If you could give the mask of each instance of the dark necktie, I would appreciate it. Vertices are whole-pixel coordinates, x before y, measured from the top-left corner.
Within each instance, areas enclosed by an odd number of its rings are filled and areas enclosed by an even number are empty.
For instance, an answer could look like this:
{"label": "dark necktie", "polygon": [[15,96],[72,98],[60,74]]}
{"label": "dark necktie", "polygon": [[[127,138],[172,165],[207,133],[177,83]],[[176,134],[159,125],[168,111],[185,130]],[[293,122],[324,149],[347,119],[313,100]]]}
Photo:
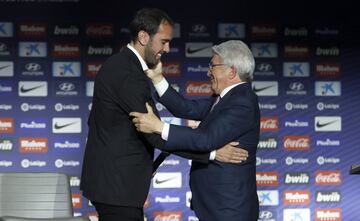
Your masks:
{"label": "dark necktie", "polygon": [[219,96],[218,95],[215,99],[215,100],[210,110],[210,113],[218,103],[220,101],[221,97]]}

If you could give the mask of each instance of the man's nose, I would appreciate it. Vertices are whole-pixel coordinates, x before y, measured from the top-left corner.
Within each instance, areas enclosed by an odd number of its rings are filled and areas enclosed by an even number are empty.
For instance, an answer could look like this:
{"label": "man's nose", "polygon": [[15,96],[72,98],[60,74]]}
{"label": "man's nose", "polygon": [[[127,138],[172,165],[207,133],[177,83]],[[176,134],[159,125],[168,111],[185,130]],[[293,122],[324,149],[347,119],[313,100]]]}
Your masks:
{"label": "man's nose", "polygon": [[170,51],[170,47],[169,43],[166,43],[163,50],[167,53],[171,52]]}

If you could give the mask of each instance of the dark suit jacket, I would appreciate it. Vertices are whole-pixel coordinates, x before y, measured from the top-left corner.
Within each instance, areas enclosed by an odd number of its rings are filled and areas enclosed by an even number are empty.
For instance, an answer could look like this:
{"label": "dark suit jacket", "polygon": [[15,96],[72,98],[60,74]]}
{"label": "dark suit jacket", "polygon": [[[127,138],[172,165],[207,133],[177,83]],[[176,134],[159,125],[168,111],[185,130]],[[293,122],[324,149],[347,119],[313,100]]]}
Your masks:
{"label": "dark suit jacket", "polygon": [[192,206],[200,220],[233,221],[257,221],[259,208],[256,184],[256,150],[259,139],[260,123],[260,118],[257,95],[253,92],[249,83],[245,83],[237,86],[230,90],[220,101],[210,113],[210,110],[214,99],[193,100],[193,101],[185,99],[170,87],[160,99],[160,100],[175,116],[188,119],[201,120],[201,123],[197,129],[194,129],[172,125],[170,127],[168,140],[165,145],[165,149],[173,150],[177,149],[203,151],[208,151],[216,149],[232,141],[239,141],[241,147],[247,149],[249,156],[247,160],[240,164],[227,164],[216,161],[211,161],[207,164],[193,162],[190,175],[190,187],[192,191]]}
{"label": "dark suit jacket", "polygon": [[[145,102],[149,102],[156,111],[151,95],[151,91],[148,80],[142,69],[140,62],[134,53],[126,47],[121,52],[109,58],[103,65],[95,79],[94,92],[92,103],[92,107],[88,121],[89,129],[87,142],[83,162],[81,181],[81,189],[83,193],[89,200],[108,204],[125,206],[142,207],[146,199],[150,185],[154,152],[154,147],[162,148],[164,143],[159,135],[138,133],[135,128],[128,114],[133,111],[142,112],[146,112]],[[209,154],[193,154],[179,151],[178,155],[200,161],[206,163],[209,158]]]}

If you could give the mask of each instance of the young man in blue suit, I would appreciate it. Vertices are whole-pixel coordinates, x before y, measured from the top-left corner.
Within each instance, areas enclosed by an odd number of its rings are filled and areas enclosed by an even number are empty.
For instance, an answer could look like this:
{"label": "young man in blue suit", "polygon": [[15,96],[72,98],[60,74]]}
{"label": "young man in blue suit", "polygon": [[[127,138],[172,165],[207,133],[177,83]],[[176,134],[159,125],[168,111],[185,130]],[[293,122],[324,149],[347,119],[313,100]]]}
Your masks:
{"label": "young man in blue suit", "polygon": [[240,164],[230,164],[213,161],[208,164],[197,162],[192,163],[190,178],[190,187],[192,191],[192,207],[201,221],[257,221],[259,208],[256,184],[256,150],[259,139],[260,123],[260,118],[257,95],[252,91],[251,84],[255,63],[251,50],[241,41],[232,40],[213,46],[213,56],[209,65],[208,75],[211,81],[211,86],[214,92],[218,96],[207,99],[193,100],[187,100],[171,88],[161,73],[161,63],[155,69],[147,72],[148,77],[152,79],[159,96],[159,101],[172,113],[177,117],[202,121],[196,129],[163,123],[153,114],[150,106],[146,104],[148,114],[130,113],[134,118],[133,122],[140,132],[161,134],[165,142],[164,149],[173,150],[211,151],[233,140],[238,141],[249,153],[248,159]]}

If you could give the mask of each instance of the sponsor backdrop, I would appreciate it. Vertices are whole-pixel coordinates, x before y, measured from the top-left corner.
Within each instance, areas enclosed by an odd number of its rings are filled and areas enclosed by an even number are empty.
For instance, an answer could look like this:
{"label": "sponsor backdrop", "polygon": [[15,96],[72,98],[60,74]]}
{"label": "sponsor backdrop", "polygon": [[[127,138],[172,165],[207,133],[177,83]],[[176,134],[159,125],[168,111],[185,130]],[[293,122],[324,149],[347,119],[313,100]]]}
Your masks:
{"label": "sponsor backdrop", "polygon": [[[249,45],[256,59],[256,68],[253,89],[259,96],[261,115],[261,135],[257,157],[257,182],[261,221],[323,221],[358,220],[360,215],[357,202],[360,197],[359,177],[349,175],[350,165],[360,163],[358,142],[359,126],[359,93],[357,87],[360,83],[358,75],[359,51],[351,25],[339,22],[303,21],[295,24],[287,21],[258,20],[234,16],[235,11],[222,11],[212,19],[207,19],[212,11],[202,12],[202,17],[184,18],[182,14],[172,9],[170,13],[176,22],[174,36],[170,53],[164,56],[164,73],[174,88],[189,98],[196,99],[211,95],[207,74],[212,45],[231,39],[241,39]],[[134,10],[120,7],[108,14],[100,14],[82,10],[81,14],[78,1],[42,3],[46,1],[32,1],[21,6],[14,3],[3,4],[8,7],[8,11],[0,20],[0,172],[39,172],[61,172],[69,174],[75,214],[88,216],[96,221],[96,214],[92,206],[81,194],[79,187],[83,153],[86,141],[87,127],[86,123],[91,103],[94,77],[105,59],[118,51],[128,40],[128,30],[125,26]],[[190,161],[171,155],[165,161],[152,181],[151,190],[145,204],[146,220],[197,220],[189,205],[191,194],[188,187],[188,176]],[[160,103],[157,108],[165,122],[192,127],[198,123],[190,120],[174,118]],[[28,8],[32,16],[25,14]],[[99,6],[101,10],[106,6]]]}

